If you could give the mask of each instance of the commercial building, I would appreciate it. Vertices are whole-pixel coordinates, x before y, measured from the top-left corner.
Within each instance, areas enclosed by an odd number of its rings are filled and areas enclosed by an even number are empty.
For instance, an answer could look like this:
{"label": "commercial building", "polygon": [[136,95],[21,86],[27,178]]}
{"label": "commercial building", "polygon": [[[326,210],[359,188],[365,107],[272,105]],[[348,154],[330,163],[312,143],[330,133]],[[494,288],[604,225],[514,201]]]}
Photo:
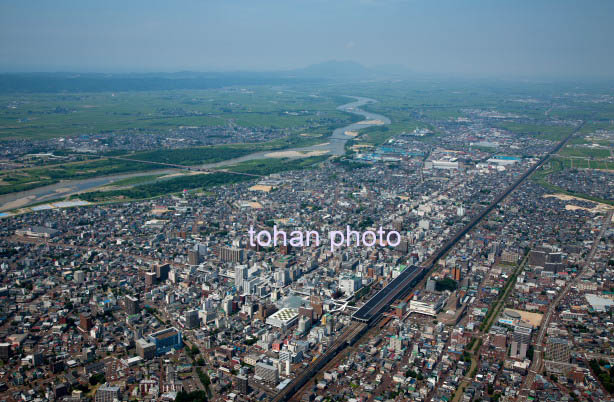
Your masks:
{"label": "commercial building", "polygon": [[150,342],[145,339],[141,338],[136,341],[136,352],[142,359],[147,360],[151,359],[155,356],[156,350],[156,343]]}
{"label": "commercial building", "polygon": [[79,326],[81,330],[85,331],[89,331],[93,326],[93,322],[90,314],[88,313],[82,313],[80,316],[80,322]]}
{"label": "commercial building", "polygon": [[455,160],[433,160],[432,163],[432,168],[436,169],[440,169],[455,170],[459,169],[459,162]]}
{"label": "commercial building", "polygon": [[[532,329],[531,325],[522,322],[518,322],[518,324],[514,325],[514,330],[512,334],[512,339],[510,351],[510,357],[517,359],[525,359],[531,339]],[[513,312],[507,310],[506,314],[513,317]]]}
{"label": "commercial building", "polygon": [[351,295],[362,287],[362,280],[355,276],[343,276],[339,281],[339,288],[347,295]]}
{"label": "commercial building", "polygon": [[399,336],[395,335],[390,338],[389,344],[389,348],[397,353],[401,352],[403,348],[404,340],[405,339]]}
{"label": "commercial building", "polygon": [[189,250],[188,253],[188,264],[191,265],[198,265],[200,262],[200,257],[198,252],[195,248],[194,250]]}
{"label": "commercial building", "polygon": [[75,283],[83,283],[85,282],[86,276],[84,272],[80,270],[77,270],[74,275],[74,279]]}
{"label": "commercial building", "polygon": [[445,304],[448,298],[447,294],[439,292],[424,292],[420,294],[413,297],[410,303],[410,307],[409,309],[411,313],[417,313],[426,315],[435,316],[441,311]]}
{"label": "commercial building", "polygon": [[15,235],[21,236],[39,238],[47,238],[47,239],[56,237],[60,232],[58,230],[42,226],[32,226],[27,228],[17,230]]}
{"label": "commercial building", "polygon": [[293,325],[298,319],[299,314],[298,309],[292,308],[284,308],[271,315],[266,319],[266,323],[275,327],[283,329],[286,329]]}
{"label": "commercial building", "polygon": [[154,272],[146,272],[145,275],[145,285],[148,287],[152,287],[156,282],[156,273]]}
{"label": "commercial building", "polygon": [[159,282],[163,282],[167,280],[169,277],[170,268],[170,264],[161,264],[156,266],[156,278]]}
{"label": "commercial building", "polygon": [[493,164],[501,166],[506,166],[513,165],[519,162],[519,158],[510,156],[496,155],[492,156],[494,157],[488,159],[487,161],[489,164]]}
{"label": "commercial building", "polygon": [[221,261],[230,262],[242,263],[244,259],[244,250],[232,247],[218,247],[219,257]]}
{"label": "commercial building", "polygon": [[235,268],[235,285],[237,289],[244,291],[246,290],[245,282],[248,278],[248,266],[246,265],[237,265]]}
{"label": "commercial building", "polygon": [[249,391],[248,383],[248,379],[246,376],[242,375],[237,375],[236,378],[236,389],[243,395],[247,395]]}
{"label": "commercial building", "polygon": [[156,351],[156,355],[161,355],[166,353],[174,349],[179,349],[183,346],[182,339],[182,335],[180,331],[174,327],[172,327],[153,333],[148,336],[149,341],[155,345]]}
{"label": "commercial building", "polygon": [[4,342],[6,343],[0,343],[0,359],[5,360],[9,359],[11,355],[11,345],[12,344]]}
{"label": "commercial building", "polygon": [[198,310],[191,310],[186,312],[184,316],[185,320],[185,327],[186,329],[190,329],[199,328],[200,326],[200,320],[198,312]]}
{"label": "commercial building", "polygon": [[279,378],[279,373],[277,367],[261,362],[260,362],[255,365],[255,376],[259,379],[269,384],[274,385],[278,384]]}
{"label": "commercial building", "polygon": [[139,304],[139,300],[135,297],[127,295],[125,301],[125,309],[127,314],[130,315],[138,314],[140,311]]}
{"label": "commercial building", "polygon": [[531,339],[532,327],[528,324],[522,323],[524,322],[520,322],[514,326],[513,339],[519,343],[529,344]]}
{"label": "commercial building", "polygon": [[570,347],[568,339],[552,337],[548,339],[545,355],[545,359],[559,362],[568,363],[570,359]]}
{"label": "commercial building", "polygon": [[120,387],[116,386],[103,385],[97,389],[95,397],[95,402],[112,402],[115,400],[121,400]]}

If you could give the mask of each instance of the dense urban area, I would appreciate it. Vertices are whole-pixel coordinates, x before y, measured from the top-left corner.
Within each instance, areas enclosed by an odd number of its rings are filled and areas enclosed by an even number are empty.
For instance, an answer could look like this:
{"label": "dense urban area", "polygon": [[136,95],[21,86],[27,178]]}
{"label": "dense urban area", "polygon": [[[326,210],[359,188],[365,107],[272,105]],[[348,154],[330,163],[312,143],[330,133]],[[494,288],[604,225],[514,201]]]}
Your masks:
{"label": "dense urban area", "polygon": [[[614,97],[592,89],[486,90],[479,86],[447,89],[441,84],[419,87],[380,83],[317,91],[273,86],[153,94],[154,111],[125,112],[143,118],[170,118],[166,127],[108,127],[27,139],[9,133],[21,124],[48,124],[46,119],[70,119],[99,102],[121,102],[126,93],[60,95],[70,106],[54,100],[46,113],[42,105],[52,95],[2,95],[0,195],[0,228],[0,399],[8,401],[353,401],[614,401],[614,244]],[[263,245],[250,242],[250,231],[286,232]],[[379,232],[400,234],[398,245],[368,241]],[[308,239],[311,231],[321,233],[320,243],[290,243],[290,232]],[[337,230],[347,235],[343,246],[333,248],[324,234]],[[107,112],[101,121],[124,115]]]}

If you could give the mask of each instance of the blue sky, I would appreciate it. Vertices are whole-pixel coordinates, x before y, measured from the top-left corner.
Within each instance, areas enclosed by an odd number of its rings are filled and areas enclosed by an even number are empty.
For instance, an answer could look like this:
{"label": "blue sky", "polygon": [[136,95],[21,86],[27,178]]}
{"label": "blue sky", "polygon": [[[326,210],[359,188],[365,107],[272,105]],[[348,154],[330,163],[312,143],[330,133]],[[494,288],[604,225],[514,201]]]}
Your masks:
{"label": "blue sky", "polygon": [[205,70],[264,70],[289,69],[329,60],[353,60],[368,66],[387,64],[403,65],[416,72],[498,76],[612,76],[614,72],[614,1],[526,0],[175,0],[137,0],[21,1],[0,0],[0,71],[98,71],[103,72]]}

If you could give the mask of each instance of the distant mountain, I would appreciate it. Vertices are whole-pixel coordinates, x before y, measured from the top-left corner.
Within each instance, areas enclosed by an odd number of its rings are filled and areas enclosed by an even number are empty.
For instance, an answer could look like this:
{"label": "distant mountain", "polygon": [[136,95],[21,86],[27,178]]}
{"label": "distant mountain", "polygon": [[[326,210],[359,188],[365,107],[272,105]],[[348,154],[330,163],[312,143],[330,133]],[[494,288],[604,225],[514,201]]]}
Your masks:
{"label": "distant mountain", "polygon": [[84,92],[125,91],[171,90],[180,89],[205,89],[232,86],[271,85],[281,85],[312,81],[314,78],[302,77],[291,77],[273,72],[263,73],[241,72],[210,72],[206,73],[194,72],[182,72],[180,73],[118,74],[74,73],[12,73],[0,74],[0,93],[33,92]]}
{"label": "distant mountain", "polygon": [[293,70],[292,72],[298,76],[324,78],[365,78],[374,77],[375,72],[356,62],[350,61],[326,61],[328,62],[319,63],[300,69]]}
{"label": "distant mountain", "polygon": [[303,83],[314,83],[324,81],[349,81],[396,78],[406,76],[407,70],[401,66],[387,66],[368,68],[356,62],[350,61],[329,61],[298,69],[287,71],[253,72],[240,71],[230,72],[193,72],[187,71],[172,73],[119,73],[115,74],[99,73],[0,73],[0,93],[37,92],[91,92],[114,91],[133,91],[218,88],[229,86],[276,85]]}
{"label": "distant mountain", "polygon": [[305,68],[293,70],[289,73],[296,77],[329,80],[340,80],[345,81],[383,79],[408,78],[413,72],[406,67],[401,65],[383,65],[372,67],[366,67],[359,63],[352,61],[328,61],[322,63],[311,65]]}

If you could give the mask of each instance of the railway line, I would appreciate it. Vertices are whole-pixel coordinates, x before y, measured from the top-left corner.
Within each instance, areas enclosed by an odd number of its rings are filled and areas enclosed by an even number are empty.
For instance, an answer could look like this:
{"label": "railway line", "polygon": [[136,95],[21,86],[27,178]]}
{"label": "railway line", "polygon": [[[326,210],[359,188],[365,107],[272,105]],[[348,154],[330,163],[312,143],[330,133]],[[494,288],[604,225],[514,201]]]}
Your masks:
{"label": "railway line", "polygon": [[312,378],[329,362],[342,350],[347,346],[352,344],[368,329],[368,325],[360,322],[353,322],[340,336],[336,338],[332,345],[321,355],[304,370],[289,384],[272,399],[273,402],[279,402],[288,400],[292,396]]}
{"label": "railway line", "polygon": [[524,173],[501,193],[486,207],[442,246],[428,259],[419,266],[413,266],[405,270],[371,298],[357,311],[352,316],[353,323],[338,337],[330,348],[313,362],[283,389],[275,395],[272,401],[277,402],[287,401],[319,371],[324,365],[330,361],[343,349],[354,342],[370,327],[376,324],[384,311],[397,300],[410,292],[414,287],[432,268],[438,260],[444,256],[460,239],[472,229],[500,203],[552,156],[558,152],[582,127],[585,123],[581,123],[576,129]]}

